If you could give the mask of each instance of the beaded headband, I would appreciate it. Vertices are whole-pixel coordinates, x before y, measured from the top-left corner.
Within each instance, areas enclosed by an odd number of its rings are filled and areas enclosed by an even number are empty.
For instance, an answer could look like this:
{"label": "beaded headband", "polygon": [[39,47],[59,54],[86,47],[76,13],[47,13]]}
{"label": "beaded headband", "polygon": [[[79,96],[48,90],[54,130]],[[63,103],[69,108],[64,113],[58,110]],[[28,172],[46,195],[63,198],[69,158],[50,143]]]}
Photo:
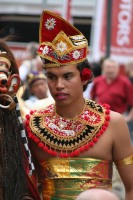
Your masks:
{"label": "beaded headband", "polygon": [[43,59],[44,63],[44,67],[55,67],[63,65],[74,64],[79,63],[85,60],[87,56],[88,48],[88,44],[87,40],[84,36],[78,29],[73,26],[60,16],[59,15],[46,10],[44,10],[41,17],[39,34],[40,46],[38,50],[38,55]]}

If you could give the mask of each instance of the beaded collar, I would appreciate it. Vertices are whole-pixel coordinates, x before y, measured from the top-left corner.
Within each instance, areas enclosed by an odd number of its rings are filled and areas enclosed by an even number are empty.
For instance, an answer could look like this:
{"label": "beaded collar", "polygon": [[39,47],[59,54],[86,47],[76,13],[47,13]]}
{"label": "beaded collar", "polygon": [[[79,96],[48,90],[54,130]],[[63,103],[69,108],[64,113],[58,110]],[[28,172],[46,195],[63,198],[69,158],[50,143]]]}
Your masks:
{"label": "beaded collar", "polygon": [[89,150],[98,140],[100,136],[104,133],[108,125],[108,122],[110,118],[109,113],[109,105],[102,105],[98,104],[91,100],[86,100],[85,105],[81,114],[74,118],[69,118],[71,119],[60,117],[55,111],[55,106],[56,105],[52,104],[45,109],[37,111],[31,111],[29,116],[27,114],[25,123],[28,135],[28,137],[35,141],[38,145],[41,148],[45,151],[54,156],[69,157],[78,156],[81,152]]}

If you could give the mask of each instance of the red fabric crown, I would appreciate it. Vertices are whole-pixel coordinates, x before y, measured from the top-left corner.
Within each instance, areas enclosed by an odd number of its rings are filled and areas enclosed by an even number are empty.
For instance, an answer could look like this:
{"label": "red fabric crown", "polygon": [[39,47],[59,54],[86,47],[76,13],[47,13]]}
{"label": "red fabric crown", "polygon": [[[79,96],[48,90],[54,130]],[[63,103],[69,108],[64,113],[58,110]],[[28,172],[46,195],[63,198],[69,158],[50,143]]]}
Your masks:
{"label": "red fabric crown", "polygon": [[64,65],[71,64],[75,64],[81,62],[86,59],[88,50],[88,43],[86,39],[82,33],[64,19],[58,15],[46,10],[44,10],[41,17],[39,34],[40,46],[38,50],[38,54],[44,59],[44,63],[45,63],[44,67],[51,67]]}

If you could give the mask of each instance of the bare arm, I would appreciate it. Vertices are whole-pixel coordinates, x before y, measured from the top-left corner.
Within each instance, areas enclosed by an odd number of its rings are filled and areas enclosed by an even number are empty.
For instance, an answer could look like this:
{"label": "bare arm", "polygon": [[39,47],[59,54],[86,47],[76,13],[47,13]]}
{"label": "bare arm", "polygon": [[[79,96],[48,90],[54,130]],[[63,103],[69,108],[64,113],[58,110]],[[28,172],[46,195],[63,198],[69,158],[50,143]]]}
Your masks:
{"label": "bare arm", "polygon": [[[113,112],[111,114],[111,129],[113,132],[113,159],[115,162],[130,156],[133,154],[133,147],[130,140],[130,136],[126,122],[123,116],[117,113]],[[118,169],[120,175],[122,180],[125,187],[126,195],[126,200],[132,200],[133,198],[133,162],[132,164],[119,166]]]}

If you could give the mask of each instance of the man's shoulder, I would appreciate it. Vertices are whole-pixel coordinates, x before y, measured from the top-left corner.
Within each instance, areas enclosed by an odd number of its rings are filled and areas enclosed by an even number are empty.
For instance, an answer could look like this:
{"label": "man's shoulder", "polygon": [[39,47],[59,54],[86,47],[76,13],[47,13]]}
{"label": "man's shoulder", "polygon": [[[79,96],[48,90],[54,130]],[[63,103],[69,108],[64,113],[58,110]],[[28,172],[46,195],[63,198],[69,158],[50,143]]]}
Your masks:
{"label": "man's shoulder", "polygon": [[125,122],[125,119],[123,115],[117,112],[111,110],[110,113],[110,122],[114,124],[117,124],[121,122]]}

